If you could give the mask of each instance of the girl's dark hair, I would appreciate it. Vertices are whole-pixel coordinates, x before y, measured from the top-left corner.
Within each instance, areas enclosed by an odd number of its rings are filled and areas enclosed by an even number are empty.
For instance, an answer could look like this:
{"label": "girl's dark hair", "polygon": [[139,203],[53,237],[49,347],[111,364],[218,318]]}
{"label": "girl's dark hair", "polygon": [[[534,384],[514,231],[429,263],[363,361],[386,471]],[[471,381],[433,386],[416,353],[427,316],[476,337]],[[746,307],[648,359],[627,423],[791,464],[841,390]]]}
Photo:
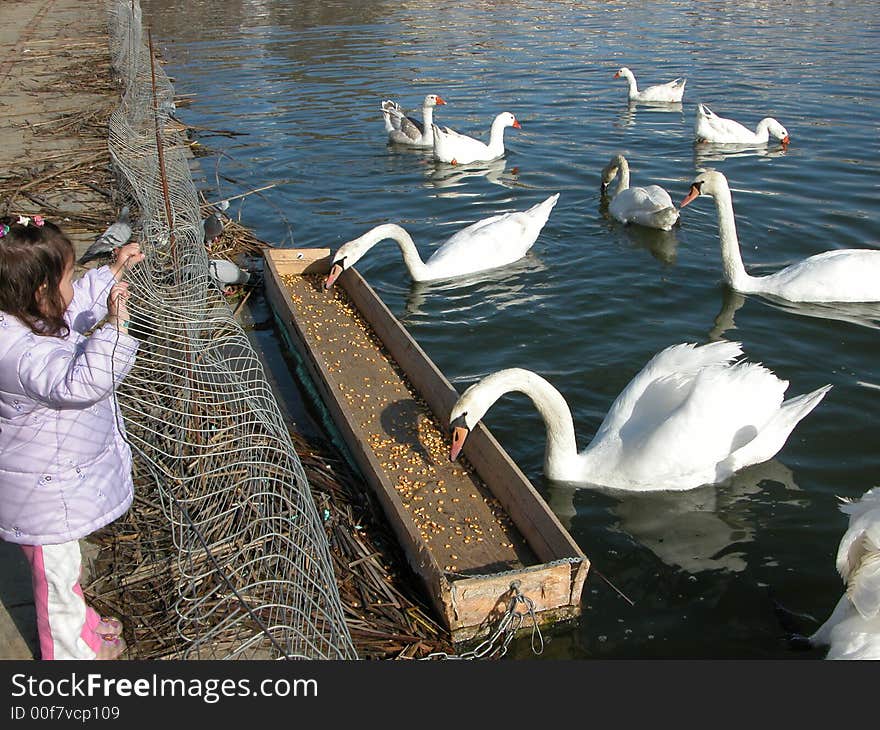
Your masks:
{"label": "girl's dark hair", "polygon": [[[64,319],[65,305],[60,292],[60,284],[66,268],[74,260],[75,250],[72,243],[59,227],[48,221],[39,226],[32,220],[26,225],[18,224],[18,216],[0,216],[0,226],[9,228],[0,239],[0,310],[16,317],[24,323],[37,335],[65,337],[70,331]],[[47,285],[39,297],[38,292],[43,285]]]}

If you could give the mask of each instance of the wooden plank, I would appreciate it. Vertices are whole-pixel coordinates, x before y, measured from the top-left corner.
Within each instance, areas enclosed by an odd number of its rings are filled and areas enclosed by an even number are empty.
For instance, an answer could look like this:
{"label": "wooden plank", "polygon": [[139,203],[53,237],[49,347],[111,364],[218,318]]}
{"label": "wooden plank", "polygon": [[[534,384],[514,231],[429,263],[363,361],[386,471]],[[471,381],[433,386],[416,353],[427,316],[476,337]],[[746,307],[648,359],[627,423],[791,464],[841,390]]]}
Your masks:
{"label": "wooden plank", "polygon": [[479,624],[487,620],[497,620],[503,615],[514,592],[512,587],[515,583],[519,590],[532,601],[536,612],[542,612],[548,609],[568,604],[571,593],[571,569],[568,563],[551,566],[536,566],[519,570],[512,573],[457,580],[451,584],[451,603],[455,629]]}
{"label": "wooden plank", "polygon": [[298,275],[314,273],[319,274],[328,274],[331,261],[331,250],[324,248],[315,248],[313,249],[272,249],[268,251],[265,260],[275,276],[276,281],[280,286],[282,273]]}
{"label": "wooden plank", "polygon": [[[573,556],[585,557],[579,547],[531,483],[482,423],[478,423],[465,443],[464,453],[505,508],[541,560],[548,562],[559,558]],[[355,269],[348,269],[339,279],[359,309],[435,413],[448,425],[448,417],[459,394]]]}
{"label": "wooden plank", "polygon": [[[368,431],[379,423],[368,411],[371,383],[349,388],[330,362],[347,348],[348,338],[325,342],[333,328],[331,311],[322,311],[337,294],[325,292],[315,278],[329,271],[329,249],[266,250],[267,269],[266,288],[270,302],[302,359],[322,399],[372,489],[376,492],[413,569],[422,577],[434,605],[458,641],[476,635],[480,625],[494,617],[500,601],[505,605],[512,581],[519,581],[523,594],[533,600],[541,621],[578,615],[582,588],[590,563],[526,477],[481,423],[467,441],[465,471],[443,475],[453,483],[461,478],[480,480],[479,489],[487,489],[503,510],[511,527],[498,523],[504,541],[514,535],[512,542],[472,544],[463,560],[466,576],[457,565],[441,565],[435,553],[443,553],[442,547],[463,552],[462,543],[448,530],[443,546],[412,519],[423,508],[414,508],[410,495],[389,480],[390,466],[379,446],[380,435]],[[357,312],[387,351],[388,361],[403,372],[411,387],[443,424],[444,439],[450,409],[459,395],[356,270],[347,270],[338,280]],[[382,429],[393,434],[389,411],[404,410],[408,424],[418,420],[412,398],[396,384],[398,396],[380,412]],[[471,514],[484,527],[488,518],[483,503],[466,501],[453,509],[454,515]],[[360,358],[344,362],[344,377],[356,379],[370,370],[360,370]],[[295,305],[310,311],[320,324],[300,322],[291,297],[305,297]],[[441,511],[442,500],[428,494],[428,502]],[[430,471],[451,468],[435,459]],[[460,556],[446,554],[443,563]],[[303,282],[310,277],[314,281],[303,289]],[[442,437],[437,423],[434,437]],[[358,421],[353,412],[364,412]],[[375,380],[364,374],[363,381]],[[294,282],[298,291],[291,295]]]}
{"label": "wooden plank", "polygon": [[[364,442],[357,437],[335,393],[328,388],[329,375],[324,364],[316,360],[308,349],[301,346],[305,341],[305,335],[299,328],[295,317],[284,317],[283,324],[287,327],[290,339],[298,348],[315,386],[318,390],[322,400],[340,430],[363,474],[377,495],[386,513],[397,518],[390,521],[413,569],[419,574],[427,577],[430,585],[435,586],[439,583],[442,572],[432,554],[428,551],[396,495],[396,491],[380,477],[384,471]],[[271,304],[279,312],[289,311],[290,306],[284,293],[284,283],[274,275],[281,271],[273,265],[272,276],[267,277],[266,288]]]}
{"label": "wooden plank", "polygon": [[[358,426],[350,411],[355,408],[365,409],[361,403],[348,404],[331,385],[339,375],[331,372],[319,353],[322,343],[315,340],[328,340],[330,335],[305,332],[296,316],[284,317],[283,325],[296,346],[321,398],[370,486],[376,493],[415,572],[422,577],[438,612],[447,624],[451,621],[450,608],[444,598],[448,593],[446,570],[465,569],[486,571],[491,564],[508,568],[521,564],[518,554],[532,562],[537,559],[525,540],[520,537],[511,538],[505,531],[486,527],[489,511],[482,502],[476,502],[476,508],[483,513],[471,524],[481,526],[477,534],[496,534],[508,546],[502,549],[487,539],[480,550],[464,552],[461,540],[454,546],[452,537],[444,537],[451,542],[445,545],[453,560],[471,561],[459,568],[455,565],[439,566],[434,552],[425,543],[425,535],[413,527],[411,516],[402,504],[383,464],[376,458],[370,446],[371,434]],[[270,301],[274,307],[288,307],[284,282],[266,282]],[[337,297],[336,293],[321,293],[316,296],[312,285],[312,303],[306,305],[310,308]],[[345,370],[346,377],[356,377],[362,373],[357,362],[351,360]],[[452,465],[444,455],[442,467],[447,472],[457,471],[463,478],[466,472],[458,465]],[[332,315],[318,315],[322,324],[332,325]],[[330,350],[337,355],[342,348],[334,345]],[[447,473],[445,477],[452,485],[453,479]],[[303,346],[311,340],[311,347]],[[477,514],[470,508],[470,515]],[[522,551],[528,549],[528,557]]]}

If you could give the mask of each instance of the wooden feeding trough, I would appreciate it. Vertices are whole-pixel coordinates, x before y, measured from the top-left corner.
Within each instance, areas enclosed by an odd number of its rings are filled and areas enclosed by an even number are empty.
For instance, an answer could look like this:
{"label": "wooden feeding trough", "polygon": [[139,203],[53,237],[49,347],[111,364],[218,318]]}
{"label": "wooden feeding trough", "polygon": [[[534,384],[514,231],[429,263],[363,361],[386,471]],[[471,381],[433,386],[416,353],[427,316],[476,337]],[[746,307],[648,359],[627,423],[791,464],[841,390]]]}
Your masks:
{"label": "wooden feeding trough", "polygon": [[266,291],[281,325],[297,352],[365,479],[375,491],[413,569],[422,578],[436,610],[456,642],[478,637],[506,612],[516,591],[532,601],[539,623],[550,623],[579,615],[581,593],[590,562],[522,472],[481,423],[469,434],[461,462],[450,463],[447,418],[459,395],[355,269],[346,270],[331,290],[322,288],[331,261],[329,249],[267,249],[266,254]]}

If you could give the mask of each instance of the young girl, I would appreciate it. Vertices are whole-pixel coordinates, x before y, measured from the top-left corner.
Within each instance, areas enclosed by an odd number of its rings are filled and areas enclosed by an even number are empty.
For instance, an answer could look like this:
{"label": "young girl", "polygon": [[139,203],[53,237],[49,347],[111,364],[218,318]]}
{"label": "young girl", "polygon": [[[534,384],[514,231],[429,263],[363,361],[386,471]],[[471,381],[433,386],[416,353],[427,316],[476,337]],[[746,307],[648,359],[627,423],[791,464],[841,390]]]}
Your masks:
{"label": "young girl", "polygon": [[[114,396],[115,388],[132,367],[139,342],[128,334],[128,284],[120,281],[126,269],[144,258],[135,242],[119,248],[114,263],[92,270],[73,282],[74,246],[56,225],[35,217],[0,217],[0,539],[20,544],[31,566],[40,650],[43,659],[116,659],[125,649],[120,621],[112,617],[102,617],[86,604],[79,584],[81,565],[79,540],[126,513],[132,501],[131,453],[124,436]],[[106,318],[107,322],[86,337],[84,333]]]}

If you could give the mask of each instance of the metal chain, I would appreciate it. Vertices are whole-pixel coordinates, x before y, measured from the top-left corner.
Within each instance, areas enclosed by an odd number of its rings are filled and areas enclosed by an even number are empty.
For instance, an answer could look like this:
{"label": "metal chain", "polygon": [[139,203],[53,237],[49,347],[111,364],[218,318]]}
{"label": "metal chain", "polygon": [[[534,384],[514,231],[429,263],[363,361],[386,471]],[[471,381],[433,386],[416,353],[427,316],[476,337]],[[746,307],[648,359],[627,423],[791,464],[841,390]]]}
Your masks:
{"label": "metal chain", "polygon": [[[473,649],[457,655],[444,652],[433,652],[420,660],[450,659],[463,660],[490,658],[499,658],[505,655],[512,640],[517,632],[521,629],[526,616],[530,617],[532,622],[531,647],[534,654],[539,655],[544,651],[544,641],[538,623],[533,601],[520,591],[521,582],[517,580],[510,584],[512,595],[505,613],[499,621],[498,625],[493,633]],[[516,609],[521,605],[525,607],[524,612]]]}

